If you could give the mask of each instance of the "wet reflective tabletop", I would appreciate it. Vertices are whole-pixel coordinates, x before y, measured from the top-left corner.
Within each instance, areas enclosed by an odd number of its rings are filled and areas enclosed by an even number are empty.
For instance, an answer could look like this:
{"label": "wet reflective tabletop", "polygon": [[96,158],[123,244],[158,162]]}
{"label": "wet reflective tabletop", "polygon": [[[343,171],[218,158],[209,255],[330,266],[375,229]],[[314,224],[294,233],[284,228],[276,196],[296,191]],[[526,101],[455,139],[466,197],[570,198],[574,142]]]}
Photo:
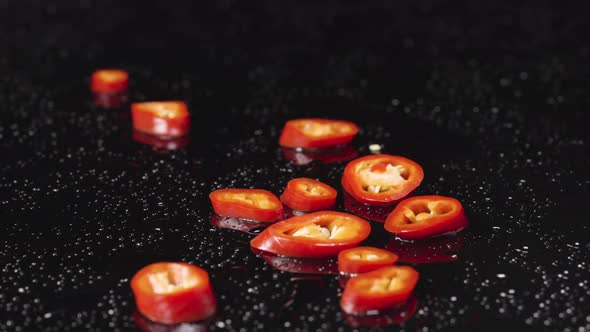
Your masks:
{"label": "wet reflective tabletop", "polygon": [[[154,261],[187,261],[208,269],[219,304],[218,313],[208,321],[178,328],[190,331],[316,330],[489,331],[590,331],[590,232],[586,210],[590,186],[588,146],[590,47],[584,37],[590,27],[581,10],[563,5],[557,9],[534,1],[516,4],[506,1],[493,7],[454,6],[438,1],[395,3],[330,1],[328,5],[293,1],[249,3],[229,0],[207,5],[189,1],[121,4],[117,1],[82,1],[74,5],[31,1],[0,1],[0,235],[0,330],[78,331],[83,330],[175,330],[147,321],[136,313],[128,281],[139,268]],[[262,188],[279,196],[289,179],[303,176],[318,179],[340,190],[336,210],[351,211],[371,220],[373,231],[366,243],[398,252],[403,264],[414,264],[421,275],[412,301],[386,315],[370,319],[347,316],[339,310],[342,279],[318,263],[258,255],[249,248],[249,240],[262,229],[238,221],[215,218],[207,195],[214,189],[229,187]],[[464,204],[470,225],[463,233],[419,244],[399,242],[381,227],[382,214],[344,199],[339,180],[348,159],[369,154],[369,144],[381,144],[381,152],[406,156],[422,164],[426,177],[415,193],[454,196]],[[132,133],[126,100],[96,104],[88,89],[88,76],[95,68],[124,67],[132,76],[127,100],[180,99],[188,103],[193,123],[189,137],[170,143]],[[276,142],[286,119],[310,116],[340,118],[356,122],[362,130],[350,148],[318,154],[282,150]]]}

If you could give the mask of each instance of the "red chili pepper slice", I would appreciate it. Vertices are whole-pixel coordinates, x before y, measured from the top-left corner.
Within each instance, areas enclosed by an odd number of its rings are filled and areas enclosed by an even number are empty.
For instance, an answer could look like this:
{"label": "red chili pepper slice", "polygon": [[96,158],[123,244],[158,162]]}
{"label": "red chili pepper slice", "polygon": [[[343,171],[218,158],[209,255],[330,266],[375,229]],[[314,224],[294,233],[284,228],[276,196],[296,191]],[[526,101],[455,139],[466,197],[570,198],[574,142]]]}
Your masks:
{"label": "red chili pepper slice", "polygon": [[266,229],[249,243],[252,247],[260,250],[291,257],[328,257],[335,256],[341,251],[355,246],[367,238],[370,232],[370,224],[365,220],[349,214],[331,211],[321,211],[290,218],[272,225]]}
{"label": "red chili pepper slice", "polygon": [[340,304],[343,311],[348,314],[357,315],[364,315],[376,313],[392,308],[406,301],[414,289],[419,277],[418,272],[409,266],[389,266],[361,274],[348,280],[342,295]]}
{"label": "red chili pepper slice", "polygon": [[345,191],[349,193],[353,198],[363,203],[374,205],[395,203],[408,195],[418,187],[423,179],[424,175],[422,168],[415,162],[404,157],[382,154],[377,155],[371,155],[359,158],[352,161],[346,166],[342,180],[342,185]]}
{"label": "red chili pepper slice", "polygon": [[280,198],[282,203],[291,208],[298,211],[309,212],[314,211],[327,210],[333,208],[337,195],[337,191],[330,186],[319,181],[307,178],[297,178],[288,182],[285,190]]}
{"label": "red chili pepper slice", "polygon": [[191,322],[201,320],[213,315],[216,310],[216,300],[210,284],[208,273],[199,267],[185,263],[161,262],[148,265],[137,272],[131,280],[131,285],[138,311],[147,318],[153,321],[168,324],[175,324],[183,322]]}
{"label": "red chili pepper slice", "polygon": [[398,256],[389,251],[372,247],[363,247],[361,246],[341,251],[338,256],[338,269],[341,273],[350,274],[358,274],[367,272],[378,269],[382,267],[393,265],[398,259]]}
{"label": "red chili pepper slice", "polygon": [[283,206],[277,197],[273,194],[265,190],[255,189],[220,189],[212,192],[209,196],[215,212],[220,215],[229,217],[246,219],[261,222],[274,222],[283,219],[284,215]]}
{"label": "red chili pepper slice", "polygon": [[467,226],[467,221],[461,203],[456,199],[449,197],[431,195],[433,196],[418,196],[407,199],[399,203],[386,220],[384,225],[386,230],[395,234],[400,238],[409,239],[420,239],[458,231]]}
{"label": "red chili pepper slice", "polygon": [[343,201],[345,210],[350,213],[358,216],[364,219],[377,222],[384,223],[388,215],[391,213],[392,209],[391,205],[368,205],[364,203],[360,202],[352,197],[348,192],[344,191],[343,194]]}
{"label": "red chili pepper slice", "polygon": [[91,91],[96,94],[102,94],[109,93],[107,94],[118,93],[123,92],[127,90],[129,81],[129,76],[127,72],[123,70],[117,69],[102,69],[94,72],[91,77]]}
{"label": "red chili pepper slice", "polygon": [[190,118],[187,106],[184,102],[178,101],[156,101],[154,102],[148,102],[132,103],[131,108],[133,126],[135,130],[160,137],[168,137],[172,138],[186,135],[190,128]]}
{"label": "red chili pepper slice", "polygon": [[311,118],[309,119],[298,119],[287,121],[284,127],[281,135],[279,139],[279,145],[291,148],[321,148],[348,144],[354,137],[358,133],[359,129],[357,125],[348,121]]}

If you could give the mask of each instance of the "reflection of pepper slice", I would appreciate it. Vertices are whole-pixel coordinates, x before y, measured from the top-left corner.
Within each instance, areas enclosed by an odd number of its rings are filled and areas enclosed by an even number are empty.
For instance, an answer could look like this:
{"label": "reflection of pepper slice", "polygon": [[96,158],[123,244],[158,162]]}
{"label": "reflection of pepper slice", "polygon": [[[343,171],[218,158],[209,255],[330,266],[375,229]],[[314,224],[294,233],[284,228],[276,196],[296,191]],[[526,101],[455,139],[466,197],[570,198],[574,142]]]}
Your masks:
{"label": "reflection of pepper slice", "polygon": [[132,103],[131,108],[133,126],[135,130],[160,137],[179,137],[187,134],[190,128],[190,118],[187,106],[184,102],[176,101],[159,101],[155,102],[148,102]]}
{"label": "reflection of pepper slice", "polygon": [[411,318],[415,314],[418,304],[415,296],[411,295],[407,301],[398,307],[377,315],[362,316],[352,315],[345,315],[346,320],[349,325],[354,328],[363,327],[384,327],[403,323]]}
{"label": "reflection of pepper slice", "polygon": [[215,212],[220,215],[229,217],[240,218],[262,222],[273,222],[281,219],[285,216],[282,205],[278,198],[273,194],[265,190],[255,189],[220,189],[211,192],[209,196]]}
{"label": "reflection of pepper slice", "polygon": [[135,324],[141,331],[146,332],[205,332],[209,331],[209,326],[211,323],[211,319],[206,320],[197,322],[174,324],[164,324],[150,321],[150,320],[144,317],[136,310],[133,314],[133,319]]}
{"label": "reflection of pepper slice", "polygon": [[272,225],[251,241],[251,246],[257,249],[281,255],[295,257],[328,257],[335,256],[341,251],[355,246],[367,238],[370,232],[370,226],[368,222],[355,216],[344,213],[329,211],[321,211],[290,218]]}
{"label": "reflection of pepper slice", "polygon": [[117,69],[102,69],[96,71],[92,74],[91,81],[91,89],[93,93],[98,94],[108,94],[124,92],[128,88],[129,76],[127,72],[123,70]]}
{"label": "reflection of pepper slice", "polygon": [[305,274],[338,274],[338,271],[336,261],[332,258],[312,258],[290,257],[282,256],[252,248],[252,251],[256,254],[261,256],[269,265],[278,270],[292,273]]}
{"label": "reflection of pepper slice", "polygon": [[390,155],[381,154],[379,155],[372,155],[359,158],[352,161],[346,166],[342,180],[342,185],[345,191],[358,201],[368,204],[386,204],[395,203],[409,194],[418,187],[423,179],[424,175],[422,168],[418,164],[411,160],[403,157]]}
{"label": "reflection of pepper slice", "polygon": [[280,198],[282,203],[291,208],[298,211],[308,212],[331,209],[334,205],[337,195],[337,191],[330,186],[319,181],[307,178],[299,178],[289,181],[284,192]]}
{"label": "reflection of pepper slice", "polygon": [[94,96],[94,102],[96,106],[104,108],[119,108],[123,106],[127,101],[127,95],[124,93],[95,93]]}
{"label": "reflection of pepper slice", "polygon": [[348,280],[341,298],[341,308],[346,313],[356,315],[364,315],[378,313],[381,311],[389,309],[406,301],[412,292],[418,280],[419,275],[417,271],[408,266],[392,266],[381,268],[373,271],[361,274]]}
{"label": "reflection of pepper slice", "polygon": [[188,145],[190,141],[190,136],[184,136],[176,138],[166,139],[162,139],[156,136],[150,135],[145,134],[134,130],[133,132],[132,139],[136,142],[149,145],[156,149],[176,150],[184,147]]}
{"label": "reflection of pepper slice", "polygon": [[353,123],[348,121],[321,119],[314,118],[310,119],[298,119],[287,121],[279,139],[279,145],[292,148],[320,148],[346,144],[350,142],[359,131],[358,127]]}
{"label": "reflection of pepper slice", "polygon": [[372,247],[357,247],[349,249],[340,252],[338,256],[338,268],[341,273],[352,274],[356,274],[368,272],[383,267],[393,265],[398,260],[398,256],[389,251]]}
{"label": "reflection of pepper slice", "polygon": [[152,321],[169,324],[174,324],[184,322],[190,322],[204,319],[212,315],[216,309],[216,300],[212,290],[207,272],[200,268],[190,264],[161,262],[148,265],[137,272],[131,280],[131,286],[135,299],[138,311]]}
{"label": "reflection of pepper slice", "polygon": [[465,238],[465,234],[458,234],[455,236],[442,236],[426,239],[419,241],[407,241],[392,237],[385,248],[399,256],[399,262],[409,263],[415,265],[419,264],[438,263],[444,263],[456,261],[463,247]]}
{"label": "reflection of pepper slice", "polygon": [[386,220],[385,225],[385,229],[401,238],[410,239],[419,239],[458,231],[467,226],[467,221],[461,203],[456,199],[449,197],[431,195],[433,196],[418,196],[407,199],[399,203]]}
{"label": "reflection of pepper slice", "polygon": [[316,160],[323,164],[327,164],[347,161],[355,158],[358,154],[355,148],[349,145],[339,146],[331,148],[325,148],[313,150],[302,150],[282,147],[283,157],[296,165],[306,165]]}
{"label": "reflection of pepper slice", "polygon": [[351,213],[360,217],[364,219],[378,222],[382,223],[386,220],[387,216],[391,213],[392,209],[391,205],[368,205],[360,202],[353,198],[348,192],[344,191],[343,194],[344,207],[347,212]]}

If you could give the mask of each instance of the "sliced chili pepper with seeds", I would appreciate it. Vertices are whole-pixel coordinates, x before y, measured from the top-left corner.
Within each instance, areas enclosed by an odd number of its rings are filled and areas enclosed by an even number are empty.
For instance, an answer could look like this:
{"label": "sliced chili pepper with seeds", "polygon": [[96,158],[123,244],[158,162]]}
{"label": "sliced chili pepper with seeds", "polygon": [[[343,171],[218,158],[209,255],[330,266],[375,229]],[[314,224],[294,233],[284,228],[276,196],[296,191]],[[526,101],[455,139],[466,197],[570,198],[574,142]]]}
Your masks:
{"label": "sliced chili pepper with seeds", "polygon": [[355,199],[363,203],[372,205],[389,204],[394,203],[404,198],[416,189],[420,184],[423,179],[424,175],[423,171],[420,165],[413,161],[404,157],[382,154],[377,155],[371,155],[352,160],[345,168],[342,183],[343,189]]}
{"label": "sliced chili pepper with seeds", "polygon": [[468,223],[461,203],[457,200],[450,197],[432,195],[430,196],[416,196],[405,200],[399,203],[385,221],[384,228],[390,232],[401,238],[408,239],[420,239],[458,231],[466,227]]}
{"label": "sliced chili pepper with seeds", "polygon": [[403,303],[407,300],[413,291],[418,280],[419,276],[418,272],[411,267],[407,266],[389,266],[361,274],[348,280],[342,295],[340,304],[343,311],[348,314],[359,315],[377,314]]}
{"label": "sliced chili pepper with seeds", "polygon": [[282,204],[276,196],[269,191],[257,189],[220,189],[211,192],[209,196],[215,212],[222,216],[252,220],[260,222],[274,222],[284,218],[284,212]]}
{"label": "sliced chili pepper with seeds", "polygon": [[307,119],[298,119],[287,121],[279,139],[279,145],[290,148],[321,148],[347,144],[355,137],[359,130],[357,125],[348,121],[324,119],[312,118]]}
{"label": "sliced chili pepper with seeds", "polygon": [[330,186],[319,181],[307,178],[299,178],[289,181],[284,192],[283,193],[280,198],[282,203],[291,208],[298,211],[309,212],[323,210],[327,210],[333,208],[337,195],[337,191]]}
{"label": "sliced chili pepper with seeds", "polygon": [[284,256],[297,257],[330,257],[335,256],[341,251],[355,246],[367,238],[370,232],[370,224],[365,220],[349,214],[331,211],[320,211],[290,218],[272,225],[266,229],[249,243],[254,248]]}
{"label": "sliced chili pepper with seeds", "polygon": [[356,274],[368,272],[383,267],[393,265],[398,260],[398,256],[389,251],[372,247],[363,247],[362,246],[341,251],[338,256],[338,268],[340,273],[349,274]]}
{"label": "sliced chili pepper with seeds", "polygon": [[216,300],[210,284],[208,273],[199,267],[187,263],[161,262],[148,265],[137,272],[131,280],[131,285],[138,311],[147,318],[153,321],[168,324],[174,324],[201,320],[213,315],[216,310]]}
{"label": "sliced chili pepper with seeds", "polygon": [[131,105],[132,119],[134,129],[141,132],[163,138],[172,138],[184,136],[190,131],[190,118],[187,105],[183,102],[179,101],[155,101],[153,102],[146,102],[134,103]]}

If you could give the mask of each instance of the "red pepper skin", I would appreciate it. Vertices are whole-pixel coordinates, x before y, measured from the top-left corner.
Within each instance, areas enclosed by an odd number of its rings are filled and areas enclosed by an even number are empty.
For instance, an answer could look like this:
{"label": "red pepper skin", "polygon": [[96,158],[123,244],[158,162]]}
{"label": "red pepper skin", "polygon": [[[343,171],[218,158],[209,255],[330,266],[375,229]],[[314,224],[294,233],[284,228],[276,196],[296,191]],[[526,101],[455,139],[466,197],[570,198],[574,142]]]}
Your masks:
{"label": "red pepper skin", "polygon": [[94,102],[96,106],[109,109],[120,108],[126,104],[128,99],[126,94],[124,92],[120,93],[98,93],[94,94]]}
{"label": "red pepper skin", "polygon": [[[208,273],[204,270],[191,264],[183,263],[161,262],[148,265],[137,272],[131,280],[131,285],[138,311],[147,318],[158,323],[173,324],[202,320],[214,314],[216,310],[216,300],[210,284]],[[176,281],[176,285],[171,289],[166,289],[161,283],[162,273],[167,279]],[[164,287],[158,291],[156,287]]]}
{"label": "red pepper skin", "polygon": [[209,196],[215,212],[219,215],[224,216],[251,220],[261,222],[275,222],[284,218],[284,212],[282,204],[276,196],[269,191],[257,189],[220,189],[212,192]]}
{"label": "red pepper skin", "polygon": [[359,130],[357,125],[348,121],[313,118],[307,119],[296,119],[287,121],[279,139],[279,145],[283,147],[292,148],[322,148],[348,144],[355,137]]}
{"label": "red pepper skin", "polygon": [[[407,266],[389,266],[361,274],[348,280],[342,295],[340,304],[343,311],[348,314],[355,315],[365,315],[374,311],[378,312],[390,309],[405,302],[409,297],[413,291],[418,280],[419,276],[418,272],[411,267]],[[394,282],[390,282],[393,278]]]}
{"label": "red pepper skin", "polygon": [[[382,154],[361,157],[350,162],[345,168],[341,183],[345,191],[358,201],[370,205],[385,205],[395,203],[412,193],[420,184],[425,176],[422,167],[415,162],[405,157]],[[383,192],[372,192],[367,188],[369,184],[364,182],[361,172],[366,175],[376,176],[380,176],[386,172],[389,165],[402,167],[405,171],[400,175],[405,176],[400,184],[391,187],[387,190]],[[375,185],[379,184],[376,181]]]}
{"label": "red pepper skin", "polygon": [[307,178],[297,178],[288,182],[285,190],[281,196],[280,199],[283,204],[297,211],[308,212],[332,209],[335,203],[337,195],[337,191],[330,186],[319,181]]}
{"label": "red pepper skin", "polygon": [[190,129],[190,117],[187,106],[184,102],[178,101],[156,101],[154,102],[147,102],[133,103],[131,106],[132,120],[134,129],[141,132],[163,138],[174,138],[186,135]]}
{"label": "red pepper skin", "polygon": [[389,251],[372,247],[363,247],[361,246],[341,251],[338,256],[338,270],[344,274],[357,274],[369,272],[386,266],[391,266],[398,260],[398,256]]}
{"label": "red pepper skin", "polygon": [[360,202],[352,197],[348,192],[344,191],[343,196],[344,207],[346,211],[350,213],[358,216],[364,219],[377,222],[384,223],[387,217],[392,211],[392,205],[369,205]]}
{"label": "red pepper skin", "polygon": [[94,72],[91,77],[91,91],[96,94],[109,94],[120,93],[126,91],[128,87],[129,81],[129,76],[127,72],[123,70],[117,69],[102,69]]}
{"label": "red pepper skin", "polygon": [[[405,200],[399,203],[387,218],[384,225],[385,229],[390,232],[401,238],[413,240],[426,238],[458,231],[466,227],[468,223],[462,206],[460,202],[454,198],[442,196],[431,195],[429,196],[416,196]],[[421,214],[425,217],[420,218]]]}
{"label": "red pepper skin", "polygon": [[[290,218],[272,225],[262,232],[250,242],[252,248],[280,255],[292,257],[334,257],[341,251],[355,246],[367,238],[370,232],[370,224],[365,220],[349,214],[331,211],[320,211]],[[317,225],[330,230],[330,234],[339,234],[331,238],[322,238],[307,236],[296,236],[297,232],[311,228],[319,229]]]}

